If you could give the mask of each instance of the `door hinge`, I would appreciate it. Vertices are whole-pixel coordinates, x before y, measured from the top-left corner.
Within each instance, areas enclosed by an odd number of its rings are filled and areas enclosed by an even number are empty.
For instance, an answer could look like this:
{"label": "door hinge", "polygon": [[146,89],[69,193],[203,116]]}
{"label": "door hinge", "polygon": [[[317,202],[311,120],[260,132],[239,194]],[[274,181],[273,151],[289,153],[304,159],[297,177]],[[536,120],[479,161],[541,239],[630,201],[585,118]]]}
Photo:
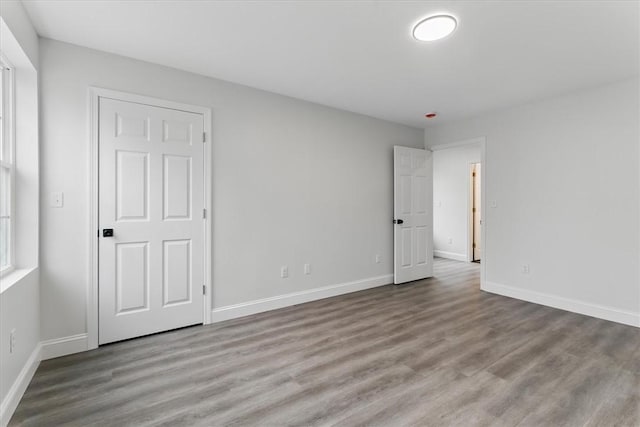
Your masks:
{"label": "door hinge", "polygon": [[473,246],[474,250],[476,248],[476,244],[474,241]]}
{"label": "door hinge", "polygon": [[203,295],[206,295],[206,287],[204,284],[202,287]]}
{"label": "door hinge", "polygon": [[203,132],[202,137],[202,142],[205,143],[206,141],[206,134],[207,133]]}
{"label": "door hinge", "polygon": [[472,176],[475,177],[476,175],[475,171],[474,173],[473,171]]}
{"label": "door hinge", "polygon": [[203,209],[202,214],[202,218],[205,219],[206,219],[206,209]]}
{"label": "door hinge", "polygon": [[476,207],[472,208],[472,212],[475,213],[476,212],[476,208],[474,208]]}

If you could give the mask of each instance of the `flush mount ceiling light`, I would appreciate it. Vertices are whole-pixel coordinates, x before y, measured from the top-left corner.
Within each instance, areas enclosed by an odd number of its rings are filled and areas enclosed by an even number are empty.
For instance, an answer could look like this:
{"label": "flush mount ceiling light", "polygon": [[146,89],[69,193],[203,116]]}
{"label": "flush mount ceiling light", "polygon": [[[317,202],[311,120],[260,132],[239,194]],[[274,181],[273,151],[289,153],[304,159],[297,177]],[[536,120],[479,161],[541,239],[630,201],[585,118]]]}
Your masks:
{"label": "flush mount ceiling light", "polygon": [[419,41],[433,41],[441,39],[451,34],[457,28],[457,21],[453,16],[446,14],[441,14],[433,16],[424,19],[416,24],[413,30],[413,37]]}

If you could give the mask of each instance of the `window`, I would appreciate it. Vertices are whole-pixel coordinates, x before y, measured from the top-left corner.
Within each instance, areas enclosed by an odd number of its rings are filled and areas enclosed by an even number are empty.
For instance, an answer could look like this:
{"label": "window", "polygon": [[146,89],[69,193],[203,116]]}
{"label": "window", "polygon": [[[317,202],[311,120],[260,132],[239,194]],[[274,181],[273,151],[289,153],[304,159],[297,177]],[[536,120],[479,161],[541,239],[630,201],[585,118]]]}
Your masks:
{"label": "window", "polygon": [[14,187],[15,166],[13,156],[14,148],[13,144],[14,138],[14,119],[13,114],[14,110],[13,95],[13,70],[0,51],[0,180],[0,273],[6,272],[12,269],[13,263],[14,231],[14,202],[15,198]]}

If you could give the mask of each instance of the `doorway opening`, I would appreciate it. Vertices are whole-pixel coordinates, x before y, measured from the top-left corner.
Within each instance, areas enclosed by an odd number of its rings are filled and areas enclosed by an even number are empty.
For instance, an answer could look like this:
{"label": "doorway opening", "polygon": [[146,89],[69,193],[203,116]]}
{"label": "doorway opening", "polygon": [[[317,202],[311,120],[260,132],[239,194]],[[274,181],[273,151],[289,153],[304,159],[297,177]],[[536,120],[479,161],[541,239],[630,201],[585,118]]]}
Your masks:
{"label": "doorway opening", "polygon": [[[433,237],[434,256],[469,263],[475,262],[480,265],[481,289],[485,280],[485,268],[491,257],[487,258],[487,245],[488,237],[484,228],[489,217],[485,207],[487,164],[485,159],[486,137],[478,137],[471,139],[428,146],[432,152],[433,166]],[[490,206],[494,206],[496,202],[491,200]],[[475,170],[476,176],[472,176]],[[475,206],[475,216],[473,211]]]}
{"label": "doorway opening", "polygon": [[481,204],[481,178],[481,163],[473,163],[470,167],[470,192],[471,198],[470,202],[471,212],[471,234],[470,232],[471,261],[474,262],[480,263],[482,258],[481,247],[482,247],[481,242],[482,236],[481,231],[482,227]]}

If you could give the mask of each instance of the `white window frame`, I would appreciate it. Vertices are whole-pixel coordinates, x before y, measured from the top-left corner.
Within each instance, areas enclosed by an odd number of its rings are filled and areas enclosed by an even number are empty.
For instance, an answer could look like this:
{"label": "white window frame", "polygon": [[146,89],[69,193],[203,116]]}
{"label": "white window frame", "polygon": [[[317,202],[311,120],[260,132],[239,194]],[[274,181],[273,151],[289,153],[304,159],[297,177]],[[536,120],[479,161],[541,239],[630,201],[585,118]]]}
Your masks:
{"label": "white window frame", "polygon": [[9,161],[4,159],[0,160],[0,168],[5,168],[9,170],[10,181],[9,190],[10,194],[9,199],[9,217],[10,221],[9,232],[9,251],[6,266],[0,270],[0,277],[5,275],[15,269],[15,232],[16,228],[15,223],[15,195],[16,197],[15,173],[15,69],[0,50],[0,67],[4,68],[1,80],[3,97],[2,114],[2,136],[3,144],[8,142],[9,152]]}

